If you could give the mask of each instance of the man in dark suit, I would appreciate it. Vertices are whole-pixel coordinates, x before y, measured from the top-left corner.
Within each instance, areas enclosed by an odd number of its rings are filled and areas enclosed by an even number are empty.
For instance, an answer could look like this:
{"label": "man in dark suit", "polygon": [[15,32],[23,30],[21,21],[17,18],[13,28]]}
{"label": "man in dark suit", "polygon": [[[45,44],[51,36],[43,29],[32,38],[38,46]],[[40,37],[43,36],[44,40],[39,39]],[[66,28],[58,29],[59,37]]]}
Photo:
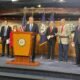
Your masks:
{"label": "man in dark suit", "polygon": [[80,17],[78,20],[78,25],[75,30],[74,37],[75,46],[76,56],[76,64],[80,64]]}
{"label": "man in dark suit", "polygon": [[[29,24],[26,25],[25,31],[28,32],[33,32],[37,34],[38,34],[39,30],[38,32],[38,28],[37,24],[34,23],[34,19],[31,15],[29,18]],[[33,46],[32,58],[32,62],[34,62],[35,57],[35,53],[36,41],[36,36],[35,34],[33,41],[34,39]]]}
{"label": "man in dark suit", "polygon": [[52,21],[50,21],[49,27],[47,29],[46,33],[48,45],[48,53],[47,58],[50,59],[54,59],[54,54],[55,50],[54,52],[55,48],[56,38],[57,33],[57,29],[54,25],[54,22]]}
{"label": "man in dark suit", "polygon": [[8,57],[10,55],[9,48],[9,40],[10,36],[11,28],[12,27],[8,26],[8,22],[6,21],[4,21],[4,26],[1,27],[1,35],[2,47],[2,55],[0,56],[4,56],[5,54],[5,47],[6,45],[7,55]]}

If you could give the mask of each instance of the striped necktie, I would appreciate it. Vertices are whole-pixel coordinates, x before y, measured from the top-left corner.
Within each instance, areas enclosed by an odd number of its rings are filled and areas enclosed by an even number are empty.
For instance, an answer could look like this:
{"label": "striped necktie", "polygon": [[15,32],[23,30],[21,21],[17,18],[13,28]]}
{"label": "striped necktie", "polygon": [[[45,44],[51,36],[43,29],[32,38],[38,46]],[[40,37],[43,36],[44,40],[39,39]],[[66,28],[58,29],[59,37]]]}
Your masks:
{"label": "striped necktie", "polygon": [[52,31],[52,27],[50,27],[50,34]]}

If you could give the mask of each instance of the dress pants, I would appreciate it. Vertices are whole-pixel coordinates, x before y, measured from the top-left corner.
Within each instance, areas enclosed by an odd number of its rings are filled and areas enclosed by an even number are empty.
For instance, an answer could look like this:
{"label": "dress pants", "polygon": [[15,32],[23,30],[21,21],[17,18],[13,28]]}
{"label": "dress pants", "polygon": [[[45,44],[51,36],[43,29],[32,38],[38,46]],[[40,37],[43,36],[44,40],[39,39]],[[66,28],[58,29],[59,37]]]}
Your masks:
{"label": "dress pants", "polygon": [[36,37],[34,37],[33,41],[33,45],[32,56],[32,61],[33,63],[35,59],[35,55],[36,43]]}
{"label": "dress pants", "polygon": [[61,44],[60,42],[59,47],[59,60],[62,61],[68,61],[68,46],[70,45],[66,44]]}
{"label": "dress pants", "polygon": [[52,40],[54,41],[48,41],[48,52],[47,59],[54,59],[55,46],[56,41]]}
{"label": "dress pants", "polygon": [[14,55],[14,50],[12,46],[11,48],[11,56],[13,59]]}
{"label": "dress pants", "polygon": [[80,44],[76,43],[75,45],[76,57],[76,64],[80,64]]}
{"label": "dress pants", "polygon": [[2,56],[6,55],[5,54],[5,47],[7,51],[7,56],[9,56],[9,44],[6,44],[6,42],[7,38],[5,37],[3,37],[2,40]]}

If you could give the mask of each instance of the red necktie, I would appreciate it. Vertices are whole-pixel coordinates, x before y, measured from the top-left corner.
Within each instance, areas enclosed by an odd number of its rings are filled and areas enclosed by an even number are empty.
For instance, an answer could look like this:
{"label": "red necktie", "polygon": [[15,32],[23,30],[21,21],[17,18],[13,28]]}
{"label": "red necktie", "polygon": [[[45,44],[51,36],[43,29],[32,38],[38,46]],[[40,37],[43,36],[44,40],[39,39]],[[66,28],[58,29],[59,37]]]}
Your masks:
{"label": "red necktie", "polygon": [[52,31],[52,27],[50,27],[50,34]]}
{"label": "red necktie", "polygon": [[61,32],[63,32],[63,28],[64,28],[62,25]]}

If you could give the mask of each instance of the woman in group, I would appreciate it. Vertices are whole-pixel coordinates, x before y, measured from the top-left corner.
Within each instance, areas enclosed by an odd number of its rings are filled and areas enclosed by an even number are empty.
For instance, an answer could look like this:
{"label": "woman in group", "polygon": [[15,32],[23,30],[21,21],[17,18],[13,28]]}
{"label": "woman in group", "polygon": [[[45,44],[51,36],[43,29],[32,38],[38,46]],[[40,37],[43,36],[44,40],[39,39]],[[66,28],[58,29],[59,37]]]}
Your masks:
{"label": "woman in group", "polygon": [[48,44],[48,52],[47,59],[54,59],[55,46],[56,40],[57,28],[56,29],[55,25],[53,21],[50,21],[49,26],[46,31],[47,40]]}

